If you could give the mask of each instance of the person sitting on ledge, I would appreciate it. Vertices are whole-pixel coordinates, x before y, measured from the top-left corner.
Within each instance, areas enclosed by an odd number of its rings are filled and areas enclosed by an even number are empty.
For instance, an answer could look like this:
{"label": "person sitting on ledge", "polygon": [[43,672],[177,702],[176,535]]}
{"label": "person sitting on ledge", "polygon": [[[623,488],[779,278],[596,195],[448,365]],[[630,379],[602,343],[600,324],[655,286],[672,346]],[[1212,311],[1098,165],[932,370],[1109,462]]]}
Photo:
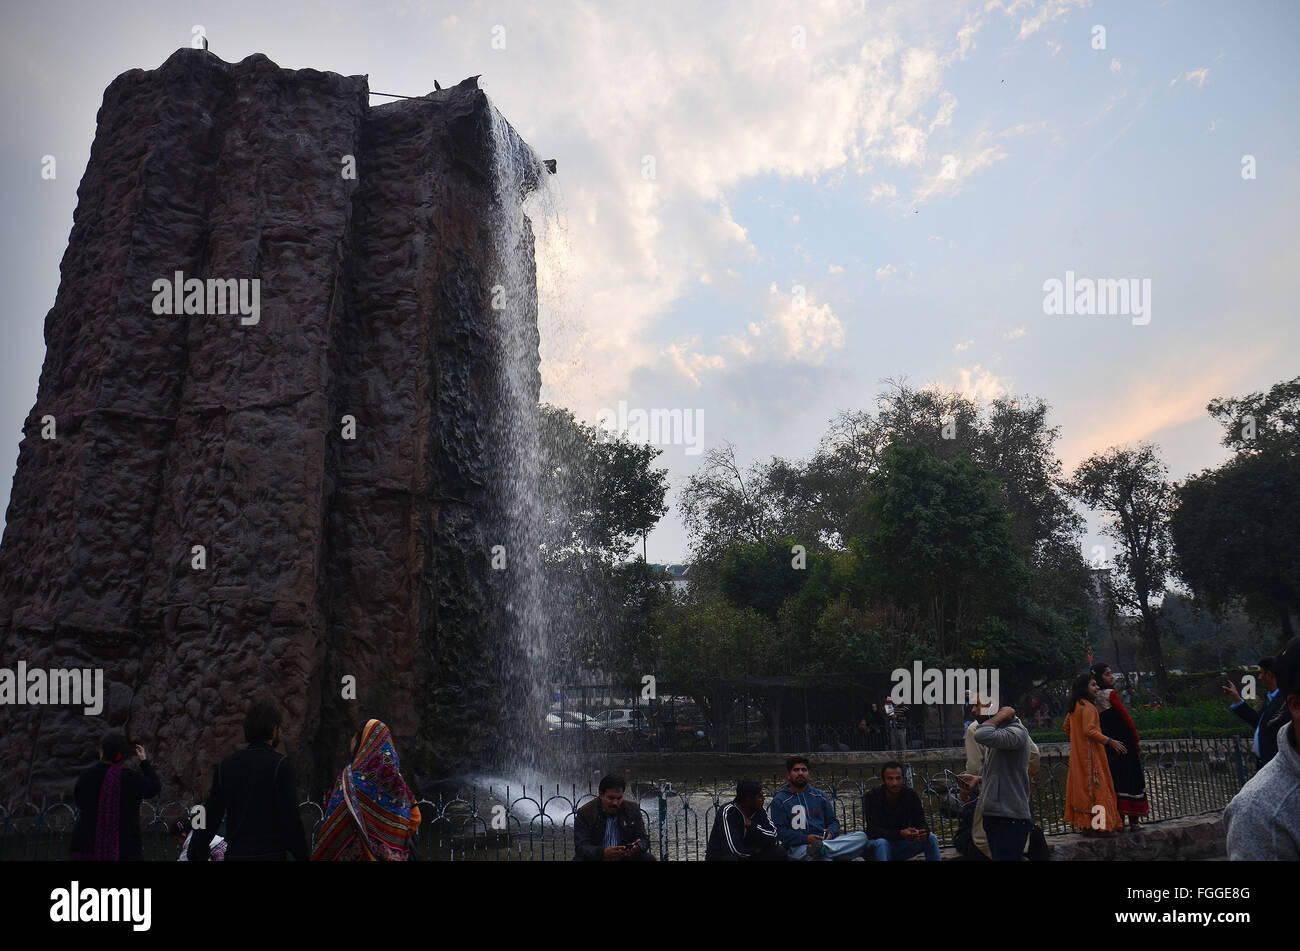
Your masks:
{"label": "person sitting on ledge", "polygon": [[649,843],[640,809],[637,803],[623,798],[627,782],[619,776],[607,775],[599,783],[599,797],[578,808],[574,815],[575,861],[655,861],[649,850]]}
{"label": "person sitting on ledge", "polygon": [[941,861],[938,838],[927,828],[920,796],[905,784],[902,765],[894,760],[883,765],[881,776],[883,785],[869,791],[863,795],[863,813],[866,833],[870,840],[868,846],[877,861],[900,861],[923,852],[926,861]]}
{"label": "person sitting on ledge", "polygon": [[776,828],[763,808],[764,796],[762,785],[757,780],[743,779],[738,783],[735,799],[721,808],[716,815],[706,851],[706,861],[786,861],[789,857],[779,842]]}
{"label": "person sitting on ledge", "polygon": [[859,857],[867,846],[867,836],[862,831],[839,836],[840,826],[830,796],[810,784],[809,759],[803,756],[792,756],[786,761],[788,784],[774,795],[771,816],[777,829],[780,842],[787,848],[789,858],[796,860],[849,861]]}

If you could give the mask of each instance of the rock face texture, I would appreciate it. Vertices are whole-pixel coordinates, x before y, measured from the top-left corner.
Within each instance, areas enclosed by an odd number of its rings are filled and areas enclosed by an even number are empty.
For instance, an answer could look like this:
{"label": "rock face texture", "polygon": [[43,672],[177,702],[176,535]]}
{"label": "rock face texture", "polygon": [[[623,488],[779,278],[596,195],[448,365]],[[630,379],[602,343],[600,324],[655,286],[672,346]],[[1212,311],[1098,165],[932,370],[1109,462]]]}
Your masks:
{"label": "rock face texture", "polygon": [[[541,166],[511,131],[521,181],[502,183],[492,107],[473,79],[423,98],[369,108],[366,77],[280,68],[261,54],[230,65],[207,51],[182,49],[155,70],[123,73],[106,90],[53,307],[44,322],[47,352],[35,405],[26,421],[0,555],[0,668],[103,668],[106,698],[100,717],[74,706],[0,705],[0,802],[67,794],[110,727],[143,744],[164,780],[163,799],[205,796],[216,761],[243,745],[242,716],[256,694],[271,694],[285,718],[285,743],[306,794],[320,795],[344,763],[347,741],[359,719],[379,715],[394,729],[406,772],[437,776],[492,759],[507,672],[518,660],[503,634],[509,576],[491,568],[491,547],[512,535],[495,484],[510,451],[503,384],[502,314],[490,305],[502,273],[524,274],[523,286],[506,288],[523,316],[524,365],[509,368],[536,400],[539,383],[531,230],[504,246],[497,222],[518,209]],[[260,314],[157,314],[155,281],[196,278],[259,282]]]}

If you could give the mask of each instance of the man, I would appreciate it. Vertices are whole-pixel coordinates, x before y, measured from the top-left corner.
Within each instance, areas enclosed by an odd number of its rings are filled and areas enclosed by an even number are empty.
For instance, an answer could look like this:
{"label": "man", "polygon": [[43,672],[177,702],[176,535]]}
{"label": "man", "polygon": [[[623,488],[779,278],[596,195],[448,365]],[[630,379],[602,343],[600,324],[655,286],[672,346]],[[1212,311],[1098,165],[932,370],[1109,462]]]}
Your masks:
{"label": "man", "polygon": [[1279,693],[1285,697],[1285,720],[1275,736],[1276,754],[1243,787],[1225,809],[1224,816],[1229,860],[1300,861],[1300,637],[1293,637],[1276,660],[1275,670]]}
{"label": "man", "polygon": [[974,740],[988,751],[981,778],[982,790],[980,798],[983,827],[987,838],[991,858],[995,861],[1020,861],[1023,857],[1027,840],[1033,827],[1030,803],[1030,736],[1011,706],[1004,706],[991,718],[986,717],[974,728]]}
{"label": "man", "polygon": [[779,841],[786,849],[790,858],[796,860],[849,861],[860,856],[867,846],[867,836],[862,831],[839,836],[840,827],[832,802],[825,792],[811,786],[809,760],[802,756],[791,756],[786,763],[788,783],[773,797],[771,817],[777,829]]}
{"label": "man", "polygon": [[[967,728],[965,736],[966,762],[966,772],[958,777],[963,793],[962,802],[979,795],[979,786],[984,771],[988,750],[975,739],[975,731],[981,724],[990,720],[997,709],[990,698],[980,695],[974,705],[975,722]],[[993,859],[983,821],[984,802],[976,798],[970,829],[971,841],[983,858]],[[1028,772],[1032,793],[1032,783],[1039,773],[1041,757],[1040,751],[1033,739],[1029,737],[1029,761]]]}
{"label": "man", "polygon": [[863,797],[863,816],[870,847],[876,861],[898,861],[907,859],[924,852],[925,860],[939,862],[941,858],[937,836],[928,831],[919,794],[905,785],[903,767],[899,762],[891,761],[883,765],[881,775],[882,785],[866,792]]}
{"label": "man", "polygon": [[620,776],[606,775],[599,783],[599,797],[578,808],[574,814],[575,861],[653,861],[642,815],[637,803],[624,798],[626,783]]}
{"label": "man", "polygon": [[225,861],[282,861],[287,850],[296,860],[306,861],[308,857],[306,840],[299,815],[295,772],[287,757],[274,750],[283,738],[279,714],[269,702],[259,701],[250,707],[244,722],[244,734],[248,746],[223,760],[216,769],[211,789],[205,805],[204,827],[194,829],[188,852],[188,861],[207,862],[211,839],[225,817],[227,827]]}
{"label": "man", "polygon": [[1285,698],[1279,689],[1274,670],[1274,657],[1264,657],[1257,662],[1260,668],[1259,681],[1267,692],[1263,709],[1258,713],[1243,700],[1237,688],[1230,680],[1221,688],[1235,700],[1230,709],[1255,728],[1252,745],[1257,761],[1257,771],[1267,764],[1277,752],[1276,732],[1287,722]]}
{"label": "man", "polygon": [[721,808],[715,818],[706,852],[706,861],[784,861],[788,859],[785,849],[780,845],[776,828],[763,809],[764,796],[762,785],[754,780],[744,779],[739,782],[735,799]]}

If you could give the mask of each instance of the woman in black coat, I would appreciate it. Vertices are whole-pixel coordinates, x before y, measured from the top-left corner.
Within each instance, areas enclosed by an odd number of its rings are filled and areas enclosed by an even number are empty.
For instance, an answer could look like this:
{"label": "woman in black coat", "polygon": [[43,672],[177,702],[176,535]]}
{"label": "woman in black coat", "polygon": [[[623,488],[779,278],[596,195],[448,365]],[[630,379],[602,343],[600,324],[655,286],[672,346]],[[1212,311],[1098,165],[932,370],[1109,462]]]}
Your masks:
{"label": "woman in black coat", "polygon": [[74,796],[79,814],[72,836],[70,854],[71,860],[94,861],[140,861],[143,857],[139,818],[139,803],[160,794],[161,784],[141,745],[134,745],[134,753],[140,763],[139,771],[126,769],[130,747],[121,733],[108,733],[100,743],[99,762],[82,773],[76,782]]}

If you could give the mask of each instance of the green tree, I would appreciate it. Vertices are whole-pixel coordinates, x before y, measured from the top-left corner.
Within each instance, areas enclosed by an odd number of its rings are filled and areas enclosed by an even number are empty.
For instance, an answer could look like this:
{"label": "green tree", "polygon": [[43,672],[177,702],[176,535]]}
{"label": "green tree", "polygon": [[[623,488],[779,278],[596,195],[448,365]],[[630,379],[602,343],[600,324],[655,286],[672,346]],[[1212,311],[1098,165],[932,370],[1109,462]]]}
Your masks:
{"label": "green tree", "polygon": [[1009,514],[997,499],[997,479],[961,455],[950,462],[936,458],[926,445],[894,443],[884,452],[878,472],[873,476],[868,510],[872,528],[854,544],[876,592],[915,611],[923,621],[928,643],[939,659],[960,657],[963,638],[974,632],[979,617],[1011,610],[1017,588],[1027,580],[1025,567],[1012,541]]}
{"label": "green tree", "polygon": [[1168,522],[1174,506],[1174,489],[1166,477],[1167,469],[1157,456],[1155,446],[1144,443],[1135,448],[1117,447],[1091,456],[1078,466],[1067,487],[1071,494],[1106,517],[1105,534],[1116,542],[1115,571],[1112,580],[1117,603],[1140,614],[1143,642],[1156,672],[1160,692],[1167,692],[1168,680],[1161,648],[1157,601],[1163,594],[1170,569]]}

